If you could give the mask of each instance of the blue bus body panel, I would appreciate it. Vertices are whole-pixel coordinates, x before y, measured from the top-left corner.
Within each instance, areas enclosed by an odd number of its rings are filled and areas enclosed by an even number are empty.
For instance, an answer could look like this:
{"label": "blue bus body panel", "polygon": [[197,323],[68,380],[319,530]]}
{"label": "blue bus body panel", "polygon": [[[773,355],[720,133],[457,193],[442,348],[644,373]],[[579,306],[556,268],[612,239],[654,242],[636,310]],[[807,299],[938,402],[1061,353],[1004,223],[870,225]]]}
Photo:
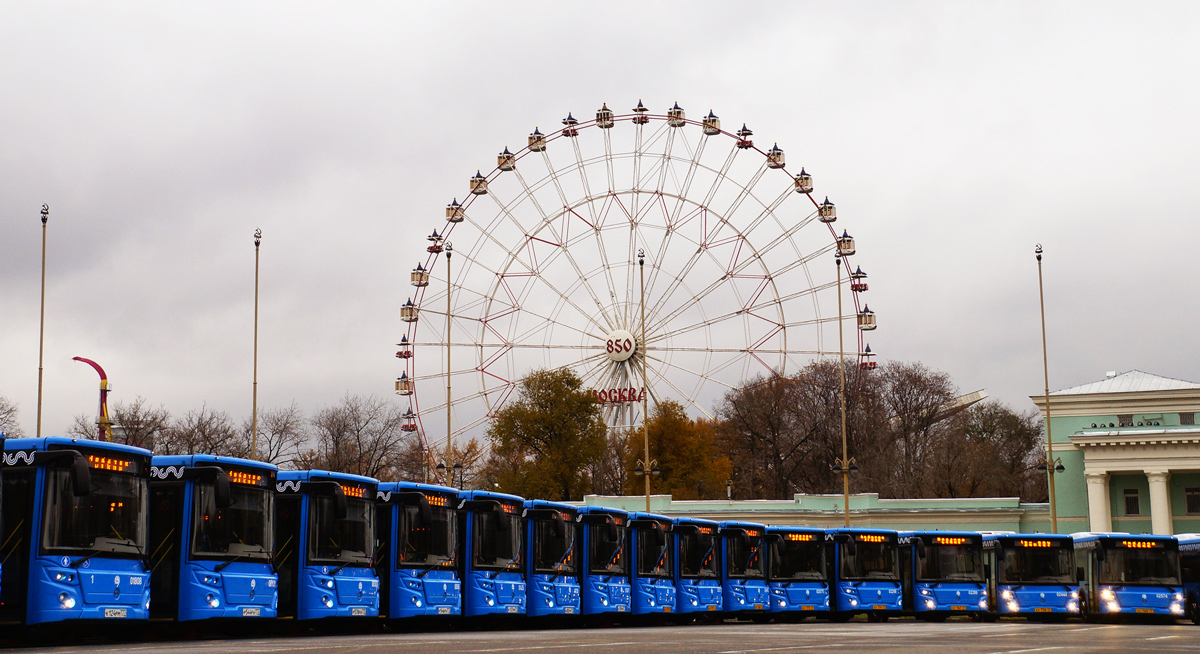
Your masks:
{"label": "blue bus body panel", "polygon": [[[589,545],[593,530],[599,527],[584,522],[580,538],[582,539],[580,577],[581,609],[583,614],[631,613],[631,588],[628,571],[630,563],[630,545],[627,539],[623,545],[621,553],[626,563],[626,575],[603,575],[590,573],[593,564]],[[581,522],[588,514],[608,514],[616,523],[616,529],[627,530],[629,514],[624,510],[590,506],[579,507],[579,518]]]}
{"label": "blue bus body panel", "polygon": [[[855,581],[842,579],[842,554],[843,548],[840,544],[835,550],[835,569],[837,576],[833,584],[833,596],[831,610],[837,612],[869,612],[882,615],[900,614],[903,610],[903,595],[900,581],[874,580]],[[863,534],[899,538],[896,531],[880,529],[860,528],[839,528],[826,531],[827,540],[833,540],[840,535],[855,537]]]}
{"label": "blue bus body panel", "polygon": [[[393,563],[398,560],[395,548],[398,544],[397,523],[396,517],[401,507],[391,504],[380,504],[378,510],[393,511],[392,532],[388,540],[394,549],[389,559],[393,564],[386,577],[380,581],[390,585],[389,605],[386,609],[386,616],[390,618],[410,618],[426,616],[457,616],[462,614],[462,599],[460,569],[457,564],[448,569],[438,568],[427,570],[420,568],[399,568]],[[407,482],[383,482],[378,485],[377,498],[385,502],[391,499],[391,493],[412,491],[445,493],[449,497],[456,497],[459,490],[445,486]]]}
{"label": "blue bus body panel", "polygon": [[[176,585],[178,596],[178,620],[183,621],[217,618],[273,618],[277,616],[278,601],[277,576],[270,563],[254,561],[191,560],[186,545],[191,539],[186,537],[180,556],[179,580]],[[233,466],[276,474],[279,468],[272,464],[233,457],[221,457],[210,455],[153,456],[152,479],[183,479],[182,470],[200,464]],[[193,483],[187,480],[183,506],[184,534],[193,534]],[[215,569],[226,562],[219,572]]]}
{"label": "blue bus body panel", "polygon": [[[1200,567],[1200,561],[1194,561],[1200,558],[1200,533],[1176,534],[1181,564],[1181,574],[1185,566],[1182,565],[1185,560],[1193,562],[1189,567]],[[1185,575],[1181,579],[1183,583],[1183,593],[1190,606],[1194,608],[1200,604],[1200,582]]]}
{"label": "blue bus body panel", "polygon": [[[920,564],[916,547],[909,549],[908,554],[911,558],[912,582],[912,597],[908,598],[913,611],[918,614],[925,613],[974,613],[987,610],[986,579],[979,581],[933,581],[916,579],[916,571]],[[980,558],[982,564],[982,537],[978,532],[927,530],[900,532],[898,535],[900,542],[905,543],[908,539],[924,537],[931,538],[962,538],[971,539],[980,544]]]}
{"label": "blue bus body panel", "polygon": [[[581,599],[578,572],[574,575],[557,575],[536,573],[533,571],[534,521],[527,519],[525,526],[525,569],[527,581],[527,615],[531,616],[572,615],[581,613]],[[572,505],[541,500],[525,500],[524,505],[524,512],[539,508],[556,510],[569,516],[566,525],[568,529],[577,529],[576,518],[577,507]],[[576,561],[577,570],[580,562]]]}
{"label": "blue bus body panel", "polygon": [[[150,574],[141,559],[40,554],[35,546],[28,561],[9,561],[9,565],[29,565],[25,624],[38,624],[68,620],[144,620],[149,618]],[[5,465],[33,464],[33,452],[55,449],[69,449],[74,446],[111,452],[115,456],[144,456],[148,465],[151,454],[149,450],[121,444],[53,436],[40,438],[4,439]],[[44,497],[45,471],[40,465],[36,471],[32,512],[34,538],[39,539],[44,530]],[[81,564],[75,563],[86,558]]]}
{"label": "blue bus body panel", "polygon": [[[463,571],[462,614],[468,616],[503,614],[522,615],[526,613],[527,588],[524,573],[520,571],[502,571],[474,570],[473,565],[474,537],[473,529],[475,516],[473,511],[466,511],[466,518],[459,521],[466,526],[460,536]],[[513,505],[518,515],[523,506],[524,499],[514,495],[484,491],[459,491],[460,511],[464,502],[478,500],[495,500]]]}
{"label": "blue bus body panel", "polygon": [[[635,615],[672,613],[676,603],[676,589],[674,579],[654,577],[643,577],[638,574],[639,554],[635,536],[640,529],[631,529],[629,547],[632,554],[630,563],[631,579],[631,605]],[[672,519],[661,515],[643,512],[635,512],[630,515],[630,521],[646,519],[659,521],[667,525],[672,524]],[[666,536],[668,544],[673,543],[674,535],[669,532]]]}
{"label": "blue bus body panel", "polygon": [[[991,573],[997,597],[992,598],[997,613],[1004,615],[1035,615],[1056,614],[1079,615],[1079,588],[1077,583],[1004,583],[999,580],[999,569],[992,569]],[[1066,548],[1073,549],[1073,540],[1066,534],[1024,533],[1005,533],[1003,534],[984,534],[983,543],[985,551],[994,547],[1003,539],[1048,540],[1065,545]]]}
{"label": "blue bus body panel", "polygon": [[757,523],[734,521],[725,521],[718,524],[721,535],[721,582],[723,589],[723,605],[726,613],[761,613],[769,610],[770,600],[770,590],[765,576],[758,578],[730,578],[729,573],[729,546],[726,535],[728,529],[743,529],[755,533],[761,540],[757,555],[761,566],[766,554],[766,525]]}
{"label": "blue bus body panel", "polygon": [[[296,618],[302,620],[341,617],[377,617],[379,613],[379,580],[373,568],[362,566],[348,566],[341,568],[322,563],[309,563],[307,549],[309,522],[309,494],[302,493],[302,514],[299,552],[302,558],[297,585],[298,601]],[[365,497],[374,498],[378,481],[372,478],[351,474],[314,470],[310,471],[281,471],[277,477],[277,490],[291,489],[300,490],[302,482],[317,481],[346,482],[366,486]]]}
{"label": "blue bus body panel", "polygon": [[722,562],[720,551],[723,545],[719,533],[719,524],[714,521],[696,518],[676,518],[674,522],[677,530],[673,536],[675,561],[674,561],[676,593],[675,598],[675,610],[680,613],[698,613],[721,612],[724,605],[724,591],[721,578],[683,578],[682,573],[682,536],[678,529],[681,525],[709,529],[714,540],[713,556],[717,559],[718,570]]}
{"label": "blue bus body panel", "polygon": [[[813,613],[830,611],[830,597],[828,581],[777,580],[772,578],[768,583],[770,594],[769,604],[770,611],[784,613],[790,612]],[[807,535],[818,543],[823,543],[825,530],[817,528],[775,527],[767,526],[768,535],[778,535],[785,538],[788,534],[798,534]]]}
{"label": "blue bus body panel", "polygon": [[[1181,617],[1184,612],[1183,585],[1127,585],[1107,583],[1097,583],[1098,598],[1092,599],[1097,605],[1094,611],[1104,615],[1116,613],[1136,615],[1143,614]],[[1147,541],[1161,541],[1174,547],[1178,548],[1178,541],[1172,536],[1140,534],[1098,533],[1072,534],[1078,552],[1081,544],[1098,543],[1126,540]],[[1117,611],[1112,611],[1109,604],[1112,600],[1117,603]]]}

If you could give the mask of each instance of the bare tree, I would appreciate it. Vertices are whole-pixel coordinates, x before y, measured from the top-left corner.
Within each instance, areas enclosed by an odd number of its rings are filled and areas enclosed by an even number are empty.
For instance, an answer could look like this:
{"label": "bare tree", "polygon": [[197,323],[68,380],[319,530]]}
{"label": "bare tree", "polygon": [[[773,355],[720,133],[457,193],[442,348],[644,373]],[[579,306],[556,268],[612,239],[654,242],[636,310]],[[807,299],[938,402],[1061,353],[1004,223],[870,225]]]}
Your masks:
{"label": "bare tree", "polygon": [[[154,451],[157,443],[170,425],[171,419],[170,413],[162,406],[150,407],[144,397],[139,397],[128,403],[118,402],[113,405],[110,413],[113,424],[114,439],[118,442],[148,449]],[[74,417],[73,423],[68,429],[68,434],[78,438],[96,439],[99,435],[96,420],[84,414],[79,414]]]}
{"label": "bare tree", "polygon": [[[251,458],[278,465],[282,468],[295,468],[301,453],[301,448],[309,441],[308,424],[303,413],[294,402],[288,406],[265,411],[258,417],[258,428],[257,451],[253,453]],[[239,435],[242,445],[246,451],[250,453],[252,442],[251,421],[248,417],[243,422]]]}
{"label": "bare tree", "polygon": [[249,443],[244,443],[227,413],[213,410],[202,404],[201,409],[190,411],[180,418],[173,421],[156,444],[155,454],[183,455],[208,454],[222,456],[249,457]]}
{"label": "bare tree", "polygon": [[397,467],[397,463],[404,451],[408,433],[400,429],[405,421],[402,413],[397,406],[375,396],[364,397],[346,394],[339,405],[327,408],[317,413],[311,422],[317,441],[315,448],[304,453],[298,458],[298,465],[303,468],[315,468],[376,477]]}
{"label": "bare tree", "polygon": [[18,420],[18,407],[16,403],[3,396],[0,396],[0,432],[9,438],[20,438],[24,436]]}

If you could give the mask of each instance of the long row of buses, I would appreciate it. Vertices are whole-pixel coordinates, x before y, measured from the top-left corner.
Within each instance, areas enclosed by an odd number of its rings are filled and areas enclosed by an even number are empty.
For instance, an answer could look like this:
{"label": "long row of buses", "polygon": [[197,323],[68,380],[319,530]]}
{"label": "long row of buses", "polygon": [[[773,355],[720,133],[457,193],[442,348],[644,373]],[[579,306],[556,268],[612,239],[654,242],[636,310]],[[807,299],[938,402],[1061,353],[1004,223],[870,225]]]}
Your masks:
{"label": "long row of buses", "polygon": [[876,621],[906,614],[936,622],[954,614],[1059,619],[1144,615],[1197,619],[1196,600],[1200,578],[1200,534],[1179,537],[1104,533],[1064,535],[770,526],[738,521],[720,522],[520,498],[512,495],[403,482],[381,483],[372,478],[322,471],[281,471],[267,463],[207,455],[159,456],[132,446],[60,437],[4,441],[0,553],[0,619],[29,626],[66,621],[220,621],[253,624],[336,619],[359,624],[496,616],[579,616],[617,622],[636,618],[785,620],[814,615],[839,622],[864,613]]}

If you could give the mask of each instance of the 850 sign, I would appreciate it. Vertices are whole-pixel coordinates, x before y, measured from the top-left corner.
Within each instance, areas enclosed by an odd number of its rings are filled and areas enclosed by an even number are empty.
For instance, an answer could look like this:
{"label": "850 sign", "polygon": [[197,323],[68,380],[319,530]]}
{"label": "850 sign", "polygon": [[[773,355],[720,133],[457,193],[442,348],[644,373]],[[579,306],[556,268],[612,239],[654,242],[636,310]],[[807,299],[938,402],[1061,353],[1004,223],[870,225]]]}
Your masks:
{"label": "850 sign", "polygon": [[605,343],[605,352],[610,359],[617,362],[625,361],[633,355],[637,348],[637,342],[633,335],[627,330],[619,329],[608,334]]}

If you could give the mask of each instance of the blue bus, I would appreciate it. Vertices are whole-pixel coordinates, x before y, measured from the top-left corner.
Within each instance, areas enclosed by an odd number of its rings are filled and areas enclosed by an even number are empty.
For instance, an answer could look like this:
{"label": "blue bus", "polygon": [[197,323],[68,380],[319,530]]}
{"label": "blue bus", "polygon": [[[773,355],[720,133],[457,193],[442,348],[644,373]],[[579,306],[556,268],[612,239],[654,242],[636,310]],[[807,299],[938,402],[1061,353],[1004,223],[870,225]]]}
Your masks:
{"label": "blue bus", "polygon": [[327,471],[280,471],[276,480],[274,559],[279,578],[279,617],[303,620],[338,617],[379,616],[379,581],[372,566],[375,543],[375,516],[376,480],[368,477]]}
{"label": "blue bus", "polygon": [[482,491],[460,491],[459,496],[460,548],[463,558],[462,571],[463,593],[462,615],[526,614],[526,585],[523,572],[523,499],[513,495]]}
{"label": "blue bus", "polygon": [[824,529],[808,527],[768,526],[767,531],[768,560],[767,576],[771,594],[770,601],[770,612],[802,618],[806,615],[827,614],[830,610],[829,578],[834,558],[832,542],[825,542]]}
{"label": "blue bus", "polygon": [[150,572],[147,564],[150,451],[126,445],[63,437],[8,439],[4,443],[2,509],[4,520],[0,557],[5,563],[0,574],[0,619],[32,625],[65,620],[92,619],[147,620],[150,603]]}
{"label": "blue bus", "polygon": [[629,514],[624,510],[590,506],[585,506],[578,509],[577,521],[581,524],[580,547],[581,554],[580,563],[581,608],[584,615],[602,615],[612,613],[631,614],[630,557],[627,545]]}
{"label": "blue bus", "polygon": [[898,537],[901,555],[901,577],[904,590],[904,604],[919,620],[944,621],[949,615],[962,614],[978,615],[987,610],[987,585],[983,565],[982,536],[976,532],[954,531],[912,531],[900,533]]}
{"label": "blue bus", "polygon": [[672,613],[676,603],[676,594],[673,552],[675,548],[672,532],[673,528],[672,519],[661,515],[635,511],[630,517],[630,533],[628,537],[631,541],[632,560],[630,564],[631,576],[632,607],[635,615],[647,615]]}
{"label": "blue bus", "polygon": [[839,528],[826,531],[826,540],[834,544],[834,559],[832,583],[831,619],[839,621],[849,619],[853,614],[865,612],[870,620],[881,620],[903,613],[903,598],[899,560],[898,533],[891,530],[867,528]]}
{"label": "blue bus", "polygon": [[1185,611],[1177,541],[1173,536],[1083,532],[1073,534],[1078,579],[1080,584],[1080,607],[1085,620],[1094,621],[1100,618],[1118,618],[1123,615],[1136,615],[1182,617]]}
{"label": "blue bus", "polygon": [[572,505],[541,500],[526,500],[524,504],[523,515],[525,519],[527,556],[525,567],[527,598],[527,616],[578,615],[581,610],[581,605],[577,543],[580,527],[576,522],[577,508]]}
{"label": "blue bus", "polygon": [[275,618],[278,604],[277,577],[272,566],[274,490],[277,466],[238,458],[193,455],[189,456],[156,456],[151,459],[149,548],[152,569],[150,617],[183,621],[219,618]]}
{"label": "blue bus", "polygon": [[1060,619],[1079,614],[1080,608],[1073,539],[1068,535],[1029,533],[984,533],[983,538],[984,565],[988,584],[989,611],[992,615],[1025,616],[1031,619]]}
{"label": "blue bus", "polygon": [[461,584],[459,573],[458,510],[458,490],[444,486],[400,482],[379,483],[376,508],[378,541],[375,562],[376,573],[381,582],[381,611],[388,619],[405,619],[432,616],[456,616],[461,614]]}
{"label": "blue bus", "polygon": [[709,613],[718,616],[723,606],[719,525],[714,521],[695,518],[675,518],[673,527],[675,546],[674,556],[675,610],[678,614]]}
{"label": "blue bus", "polygon": [[734,617],[766,614],[769,610],[770,596],[766,573],[766,525],[747,522],[726,521],[719,523],[719,531],[723,563],[721,567],[721,581],[723,589],[723,601],[725,613]]}
{"label": "blue bus", "polygon": [[1180,559],[1181,579],[1185,600],[1185,615],[1196,624],[1200,624],[1200,533],[1176,534]]}

